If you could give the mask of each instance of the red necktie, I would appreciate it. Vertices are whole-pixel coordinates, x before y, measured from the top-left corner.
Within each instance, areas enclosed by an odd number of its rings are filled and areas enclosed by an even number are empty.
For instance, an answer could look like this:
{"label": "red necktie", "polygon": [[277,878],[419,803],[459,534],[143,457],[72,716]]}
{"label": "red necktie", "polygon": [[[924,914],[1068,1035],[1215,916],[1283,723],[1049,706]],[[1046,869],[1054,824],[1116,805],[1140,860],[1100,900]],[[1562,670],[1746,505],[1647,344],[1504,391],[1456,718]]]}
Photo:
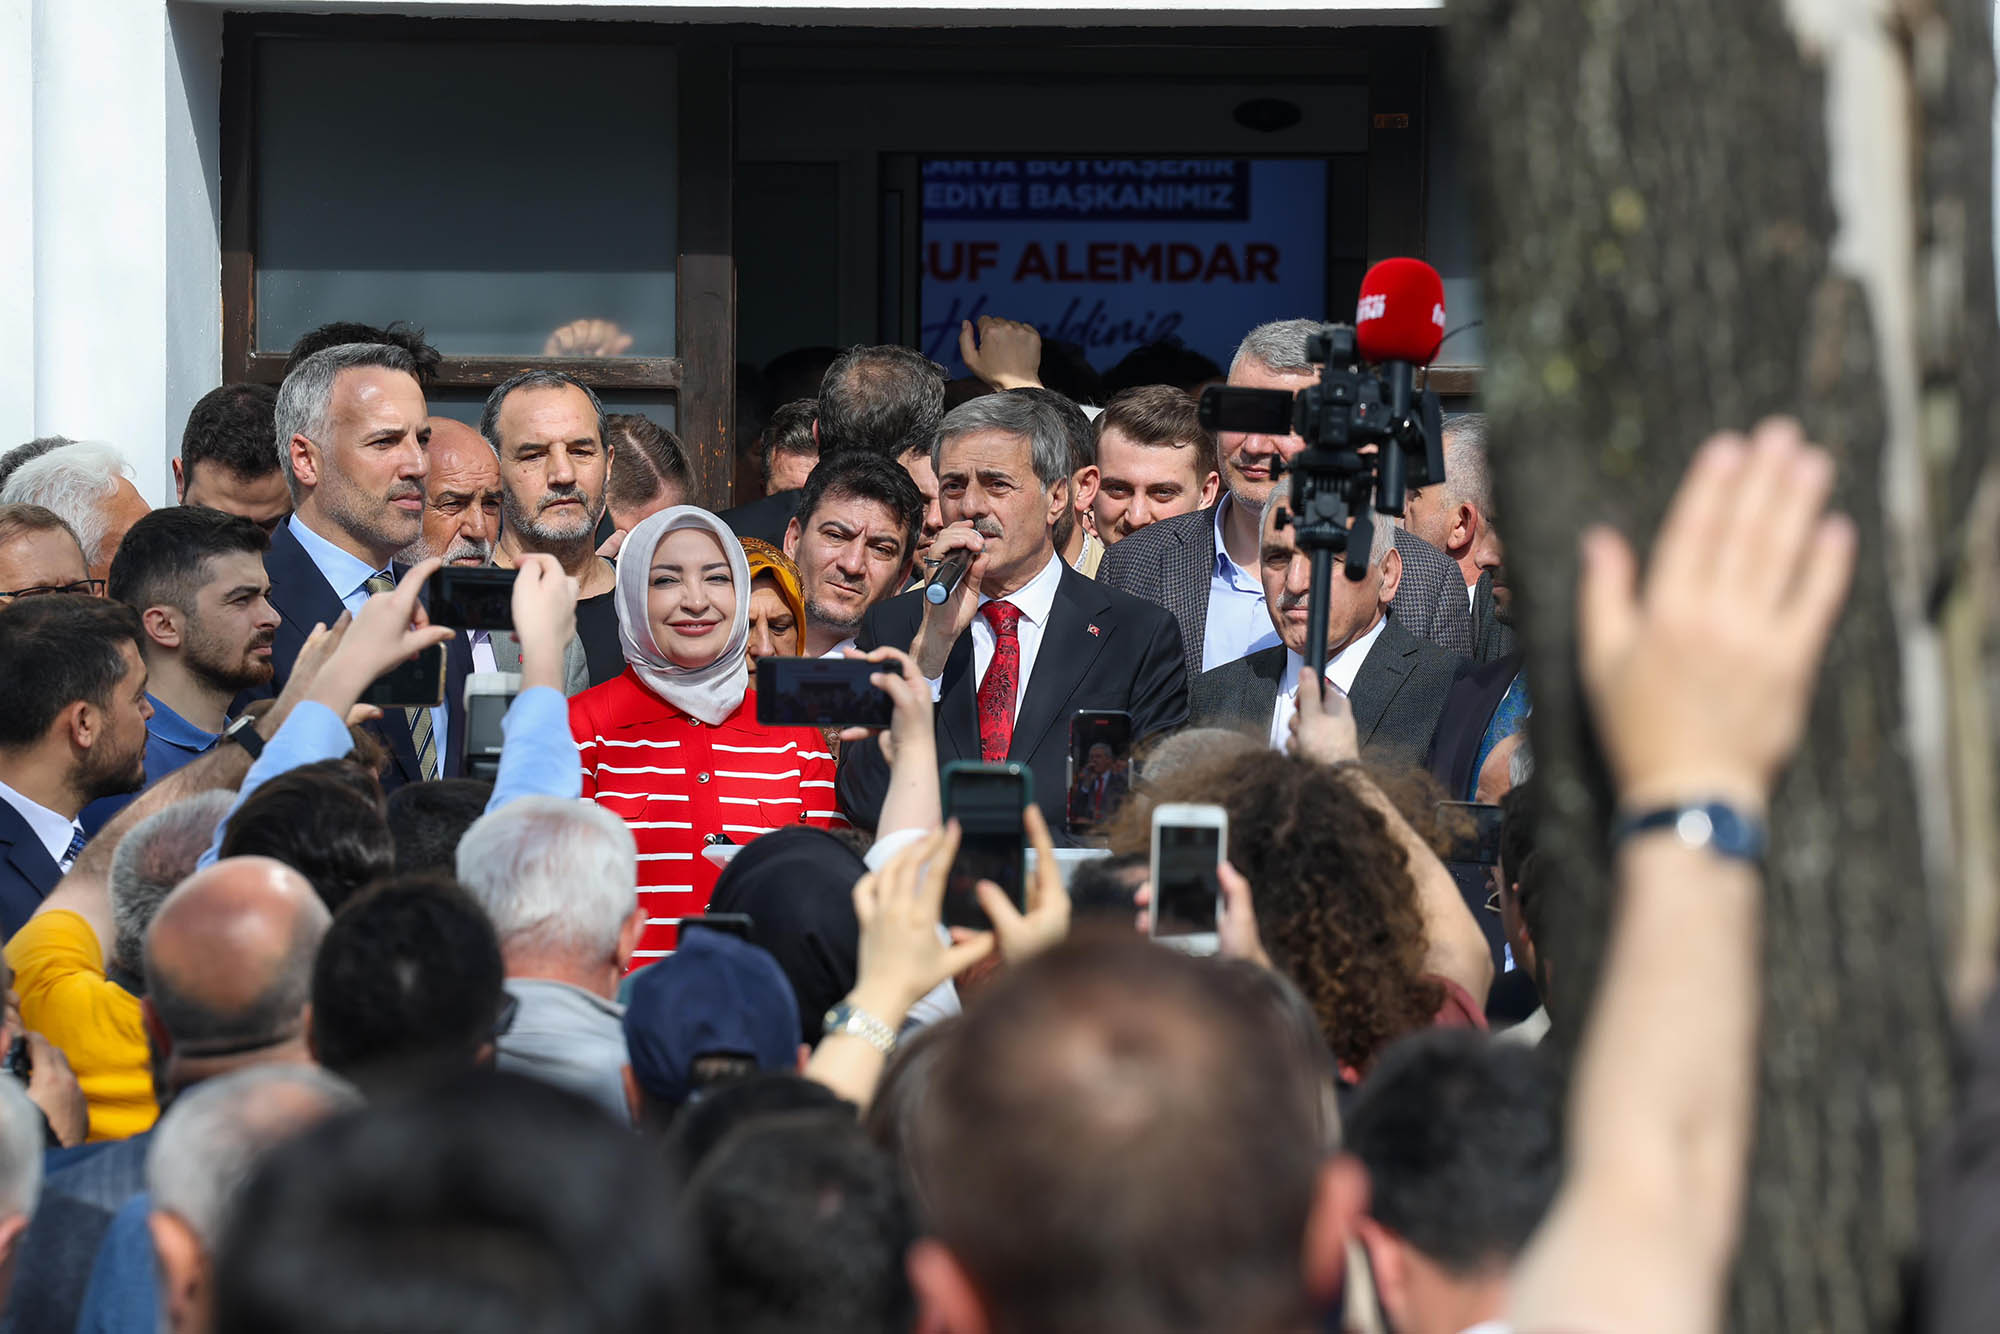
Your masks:
{"label": "red necktie", "polygon": [[980,613],[993,629],[995,640],[993,655],[979,687],[977,697],[982,761],[997,764],[1006,759],[1011,743],[1020,670],[1020,648],[1016,629],[1022,611],[1006,601],[990,601],[980,608]]}

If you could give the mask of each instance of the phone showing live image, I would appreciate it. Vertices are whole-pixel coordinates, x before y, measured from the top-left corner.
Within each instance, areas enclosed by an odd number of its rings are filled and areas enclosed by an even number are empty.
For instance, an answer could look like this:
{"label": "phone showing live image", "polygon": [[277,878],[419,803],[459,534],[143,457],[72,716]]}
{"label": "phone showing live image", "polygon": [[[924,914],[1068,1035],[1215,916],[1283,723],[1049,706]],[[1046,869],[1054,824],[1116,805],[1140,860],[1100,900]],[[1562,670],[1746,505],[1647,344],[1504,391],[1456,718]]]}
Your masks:
{"label": "phone showing live image", "polygon": [[446,662],[444,645],[438,644],[424,650],[413,659],[397,666],[377,678],[361,696],[359,702],[382,708],[434,708],[443,704],[446,691]]}
{"label": "phone showing live image", "polygon": [[1493,804],[1456,802],[1440,802],[1437,807],[1436,817],[1439,831],[1446,835],[1448,846],[1443,861],[1490,866],[1498,864],[1501,826],[1504,812],[1501,806]]}
{"label": "phone showing live image", "polygon": [[1129,793],[1133,725],[1129,712],[1108,710],[1080,710],[1072,716],[1069,740],[1068,796],[1066,803],[1066,823],[1073,834],[1096,834],[1115,815]]}
{"label": "phone showing live image", "polygon": [[989,931],[991,923],[974,890],[980,880],[994,881],[1018,909],[1025,910],[1024,841],[1023,810],[1032,798],[1031,776],[1021,763],[991,765],[953,762],[943,772],[943,802],[945,817],[958,819],[962,839],[949,876],[941,914],[943,925]]}

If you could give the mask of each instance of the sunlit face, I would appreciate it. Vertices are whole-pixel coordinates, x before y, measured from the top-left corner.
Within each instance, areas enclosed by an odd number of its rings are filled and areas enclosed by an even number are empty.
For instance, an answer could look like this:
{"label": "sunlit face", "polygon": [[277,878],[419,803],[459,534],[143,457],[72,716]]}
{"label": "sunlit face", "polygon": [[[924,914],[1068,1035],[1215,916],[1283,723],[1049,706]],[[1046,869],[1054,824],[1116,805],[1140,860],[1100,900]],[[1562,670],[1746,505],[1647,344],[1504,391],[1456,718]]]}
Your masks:
{"label": "sunlit face", "polygon": [[[1310,557],[1295,546],[1292,526],[1275,524],[1275,516],[1285,511],[1281,504],[1265,520],[1260,542],[1259,569],[1270,618],[1287,648],[1302,655],[1306,652],[1311,568]],[[1400,578],[1401,558],[1392,546],[1381,561],[1370,567],[1362,581],[1349,580],[1336,560],[1329,598],[1328,654],[1335,654],[1371,629],[1393,599]]]}
{"label": "sunlit face", "polygon": [[1068,505],[1070,482],[1066,476],[1045,488],[1033,470],[1031,441],[1026,436],[988,429],[952,439],[941,450],[938,481],[941,512],[946,525],[971,520],[987,537],[987,582],[1016,588],[1041,569],[1052,549],[1052,527]]}
{"label": "sunlit face", "polygon": [[1221,485],[1215,472],[1197,473],[1200,452],[1192,445],[1161,447],[1139,444],[1114,427],[1103,430],[1098,441],[1099,484],[1091,506],[1098,534],[1107,546],[1158,520],[1193,511],[1212,503]]}
{"label": "sunlit face", "polygon": [[437,555],[450,565],[479,566],[489,564],[493,547],[499,535],[502,498],[499,463],[492,449],[473,428],[448,418],[433,418],[430,445],[430,472],[426,482],[421,539],[401,554],[406,565]]}
{"label": "sunlit face", "polygon": [[943,526],[936,474],[928,451],[919,449],[904,454],[900,462],[917,486],[925,501],[926,509],[921,532],[921,544],[927,547]]}
{"label": "sunlit face", "polygon": [[759,573],[753,580],[748,619],[749,626],[748,655],[752,664],[766,656],[797,656],[801,653],[802,627],[786,602],[775,577],[767,573]]}
{"label": "sunlit face", "polygon": [[[1270,467],[1274,458],[1289,460],[1304,449],[1304,440],[1295,434],[1280,436],[1219,432],[1217,440],[1223,466],[1223,480],[1237,503],[1262,507],[1277,481]],[[1318,382],[1317,371],[1285,372],[1274,371],[1253,358],[1245,357],[1231,370],[1227,382],[1230,386],[1281,390],[1294,393]]]}
{"label": "sunlit face", "polygon": [[268,533],[273,533],[292,511],[292,503],[282,470],[276,468],[261,477],[245,477],[216,462],[199,462],[184,467],[177,459],[176,474],[180,481],[180,503],[187,505],[199,505],[248,519]]}
{"label": "sunlit face", "polygon": [[610,453],[601,437],[597,415],[586,395],[572,385],[514,390],[504,401],[496,421],[504,495],[503,520],[508,529],[530,544],[567,544],[591,538],[604,511]]}
{"label": "sunlit face", "polygon": [[675,665],[691,669],[706,666],[720,656],[728,640],[738,600],[729,563],[715,536],[700,527],[671,530],[657,545],[650,568],[647,613],[656,646]]}
{"label": "sunlit face", "polygon": [[340,372],[333,385],[325,441],[295,435],[290,442],[294,472],[307,493],[302,500],[382,563],[420,537],[430,429],[424,398],[413,375],[381,367],[356,367]]}
{"label": "sunlit face", "polygon": [[92,558],[90,577],[101,579],[108,578],[109,568],[126,532],[141,518],[150,513],[150,507],[129,479],[119,477],[115,492],[99,502],[105,525],[105,531],[97,552]]}
{"label": "sunlit face", "polygon": [[908,577],[912,552],[905,549],[905,532],[889,505],[862,497],[829,494],[821,498],[810,514],[790,522],[784,548],[800,569],[808,617],[816,624],[847,633],[855,631],[868,608],[893,595]]}
{"label": "sunlit face", "polygon": [[102,731],[84,758],[79,785],[87,800],[137,791],[146,780],[144,763],[148,723],[154,709],[146,695],[147,670],[136,645],[128,642],[119,645],[126,669],[118,682],[111,687],[99,715]]}
{"label": "sunlit face", "polygon": [[[21,531],[0,546],[0,595],[31,588],[66,589],[91,577],[83,553],[74,537],[65,528]],[[11,597],[0,596],[0,606],[11,601]]]}
{"label": "sunlit face", "polygon": [[272,643],[280,618],[268,600],[270,585],[259,553],[236,552],[209,558],[205,570],[207,577],[185,617],[180,660],[192,675],[216,688],[233,692],[265,684],[273,678]]}

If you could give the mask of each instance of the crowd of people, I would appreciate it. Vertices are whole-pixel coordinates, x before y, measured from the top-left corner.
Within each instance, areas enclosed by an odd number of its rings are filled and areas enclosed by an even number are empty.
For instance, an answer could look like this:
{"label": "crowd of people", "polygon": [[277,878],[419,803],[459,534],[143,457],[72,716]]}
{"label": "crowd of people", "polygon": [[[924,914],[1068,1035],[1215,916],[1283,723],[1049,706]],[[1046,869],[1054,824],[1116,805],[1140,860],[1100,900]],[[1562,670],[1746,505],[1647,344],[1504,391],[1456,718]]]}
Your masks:
{"label": "crowd of people", "polygon": [[[1098,395],[1055,377],[1032,328],[992,318],[963,330],[967,383],[901,346],[830,353],[801,398],[773,405],[750,458],[766,495],[707,510],[680,439],[558,370],[528,370],[493,388],[475,427],[430,412],[436,353],[412,327],[329,324],[300,340],[279,386],[223,385],[195,405],[172,469],[180,503],[150,510],[115,448],[49,436],[0,456],[0,921],[8,981],[0,1104],[0,1331],[153,1331],[1232,1331],[1709,1330],[1716,1323],[1748,1148],[1762,810],[1796,742],[1854,554],[1825,456],[1780,422],[1702,449],[1643,574],[1616,533],[1584,535],[1579,668],[1619,799],[1617,918],[1594,1014],[1546,1004],[1561,889],[1536,874],[1537,789],[1481,416],[1446,419],[1446,475],[1412,491],[1401,522],[1376,524],[1362,578],[1332,581],[1323,674],[1308,670],[1310,564],[1288,525],[1290,436],[1208,432],[1195,409],[1203,383],[1296,390],[1316,381],[1306,318],[1249,329],[1226,370],[1166,347],[1127,360],[1149,377]],[[1016,765],[1032,777],[1021,895],[978,887],[990,930],[945,929],[940,914],[960,834],[940,782],[952,762]],[[1213,956],[1160,947],[1145,936],[1153,812],[1182,802],[1227,813]],[[755,664],[768,657],[864,658],[892,711],[883,730],[761,723]],[[425,591],[440,568],[512,570],[510,629],[434,623]],[[513,673],[491,781],[470,776],[468,679]],[[1501,806],[1498,864],[1453,861],[1443,802]],[[370,702],[371,686],[414,661],[438,662],[436,697]],[[1126,715],[1131,750],[1071,742],[1078,713]],[[952,562],[967,572],[934,601],[919,586]]]}

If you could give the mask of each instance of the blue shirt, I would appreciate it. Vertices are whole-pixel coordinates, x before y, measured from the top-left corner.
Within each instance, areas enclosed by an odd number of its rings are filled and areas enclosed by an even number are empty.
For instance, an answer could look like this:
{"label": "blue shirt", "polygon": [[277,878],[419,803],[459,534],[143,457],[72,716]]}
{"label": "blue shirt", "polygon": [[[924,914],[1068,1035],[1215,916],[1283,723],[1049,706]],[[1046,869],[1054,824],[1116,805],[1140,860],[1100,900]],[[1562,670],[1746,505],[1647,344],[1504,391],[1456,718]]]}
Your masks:
{"label": "blue shirt", "polygon": [[1215,510],[1215,554],[1205,626],[1202,665],[1204,672],[1283,642],[1268,613],[1266,596],[1256,572],[1239,566],[1229,555],[1224,538],[1224,516],[1237,501],[1227,493]]}
{"label": "blue shirt", "polygon": [[155,1334],[165,1327],[157,1282],[155,1251],[147,1220],[151,1210],[150,1196],[143,1192],[125,1203],[113,1218],[98,1249],[76,1326],[77,1334]]}
{"label": "blue shirt", "polygon": [[[148,787],[214,748],[220,742],[220,733],[211,733],[189,722],[149,692],[147,697],[154,711],[148,723],[148,736],[144,758],[146,783]],[[93,836],[138,794],[128,793],[99,799],[84,807],[78,818],[86,834]]]}
{"label": "blue shirt", "polygon": [[[288,520],[289,529],[349,613],[357,614],[370,595],[366,585],[368,580],[379,574],[394,578],[392,570],[378,570],[310,529],[294,513]],[[444,775],[444,758],[448,753],[448,703],[430,709],[440,774]]]}

